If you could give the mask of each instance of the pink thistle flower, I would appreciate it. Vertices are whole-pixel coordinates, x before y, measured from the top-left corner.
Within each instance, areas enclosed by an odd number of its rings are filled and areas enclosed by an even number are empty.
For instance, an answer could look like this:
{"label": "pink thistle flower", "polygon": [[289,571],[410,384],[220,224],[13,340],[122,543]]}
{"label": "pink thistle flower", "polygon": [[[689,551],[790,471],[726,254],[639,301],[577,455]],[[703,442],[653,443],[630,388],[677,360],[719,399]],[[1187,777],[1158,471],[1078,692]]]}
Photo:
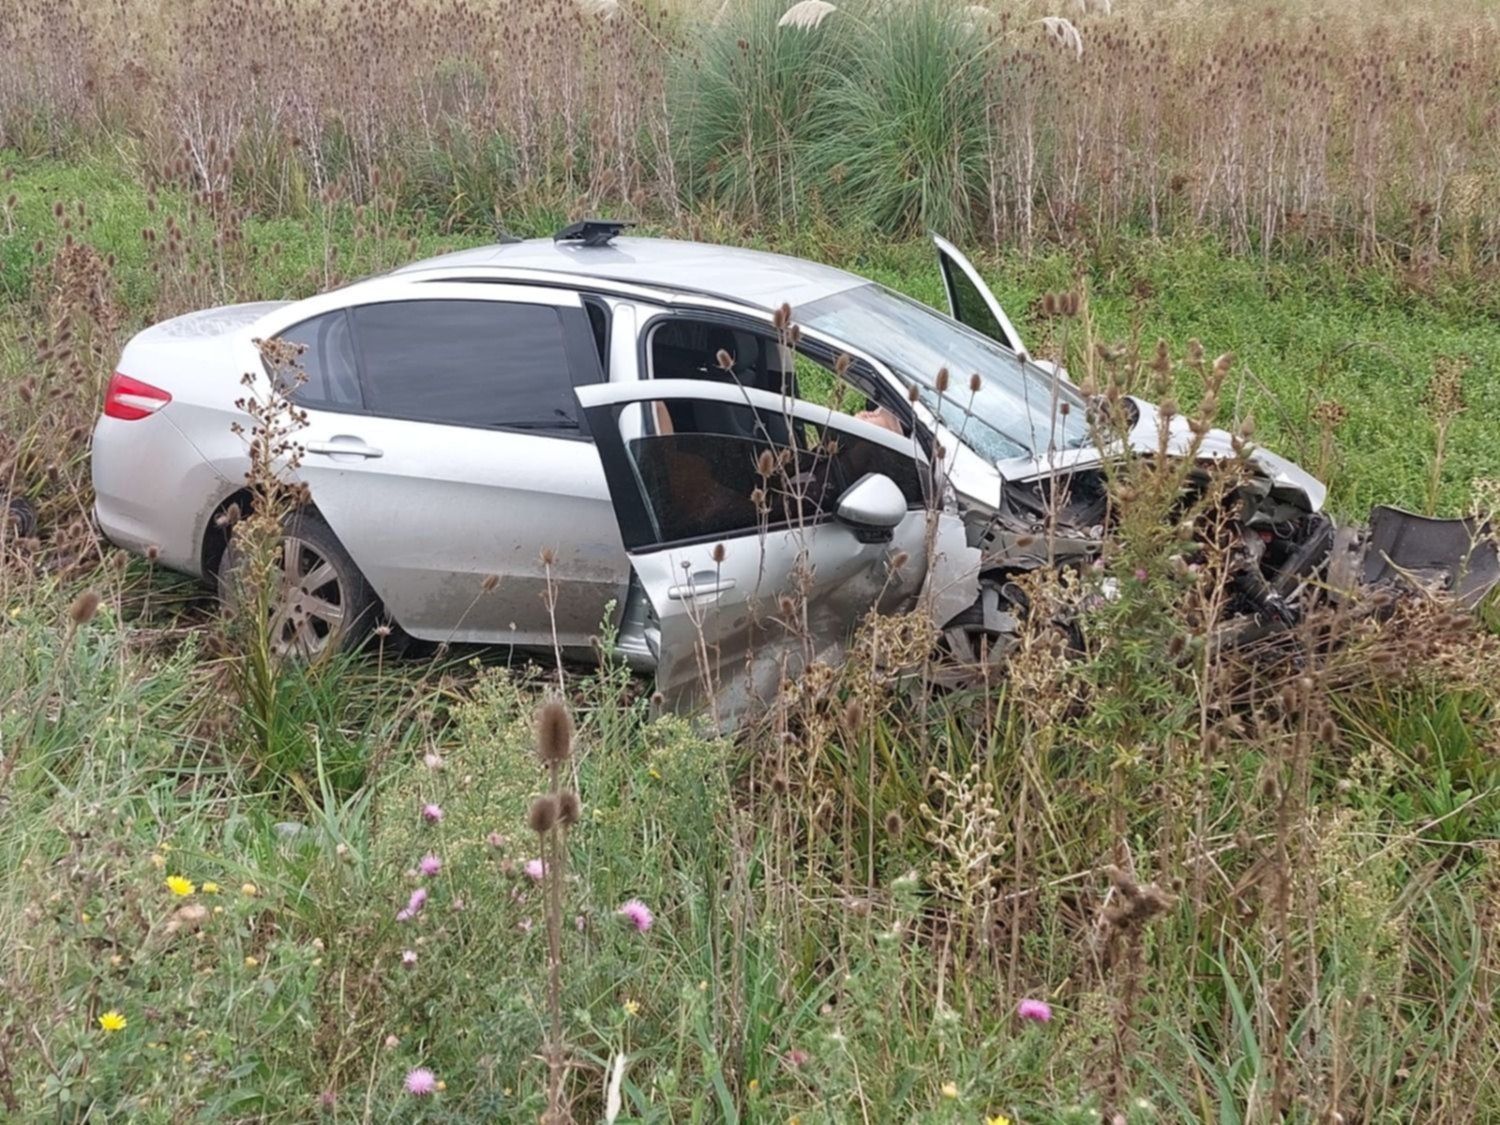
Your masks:
{"label": "pink thistle flower", "polygon": [[409,968],[416,965],[418,958],[416,951],[408,948],[401,953],[401,962],[403,966]]}
{"label": "pink thistle flower", "polygon": [[438,823],[443,819],[444,815],[442,808],[438,805],[434,803],[426,803],[421,810],[421,816],[423,820],[429,824],[434,824]]}
{"label": "pink thistle flower", "polygon": [[640,933],[648,932],[654,923],[654,915],[648,906],[639,899],[631,899],[617,909],[616,914],[624,919]]}
{"label": "pink thistle flower", "polygon": [[437,1081],[433,1071],[424,1067],[419,1067],[411,1070],[406,1075],[404,1084],[407,1091],[415,1096],[426,1096],[434,1093],[437,1088]]}
{"label": "pink thistle flower", "polygon": [[544,878],[547,872],[547,867],[544,861],[538,858],[534,858],[526,862],[523,869],[526,876],[534,881],[539,881]]}
{"label": "pink thistle flower", "polygon": [[502,834],[497,831],[491,831],[486,838],[488,845],[493,848],[498,849],[503,848],[506,843],[506,839]]}
{"label": "pink thistle flower", "polygon": [[422,857],[418,864],[418,870],[421,875],[428,877],[437,875],[442,870],[442,861],[439,856],[429,853]]}
{"label": "pink thistle flower", "polygon": [[1049,1022],[1052,1017],[1052,1009],[1045,1001],[1027,998],[1020,1001],[1017,1008],[1017,1014],[1021,1019],[1039,1022]]}
{"label": "pink thistle flower", "polygon": [[397,921],[406,921],[413,917],[422,910],[426,903],[429,894],[425,888],[418,887],[411,894],[407,906],[397,913]]}
{"label": "pink thistle flower", "polygon": [[1137,581],[1143,583],[1147,582],[1149,578],[1149,573],[1145,568],[1141,567],[1134,570],[1134,576]]}
{"label": "pink thistle flower", "polygon": [[795,1069],[800,1068],[808,1063],[811,1057],[808,1052],[799,1048],[790,1048],[783,1057],[783,1061],[789,1066]]}

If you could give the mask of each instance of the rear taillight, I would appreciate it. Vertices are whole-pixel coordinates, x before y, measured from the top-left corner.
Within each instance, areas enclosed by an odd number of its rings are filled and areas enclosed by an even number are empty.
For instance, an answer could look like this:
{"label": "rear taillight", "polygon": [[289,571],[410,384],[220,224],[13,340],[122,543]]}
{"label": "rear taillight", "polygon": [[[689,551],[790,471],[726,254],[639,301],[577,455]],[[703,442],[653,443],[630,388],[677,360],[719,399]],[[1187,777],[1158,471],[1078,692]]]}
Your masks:
{"label": "rear taillight", "polygon": [[115,371],[107,385],[104,403],[104,416],[124,420],[138,420],[149,416],[171,401],[171,395],[166,391]]}

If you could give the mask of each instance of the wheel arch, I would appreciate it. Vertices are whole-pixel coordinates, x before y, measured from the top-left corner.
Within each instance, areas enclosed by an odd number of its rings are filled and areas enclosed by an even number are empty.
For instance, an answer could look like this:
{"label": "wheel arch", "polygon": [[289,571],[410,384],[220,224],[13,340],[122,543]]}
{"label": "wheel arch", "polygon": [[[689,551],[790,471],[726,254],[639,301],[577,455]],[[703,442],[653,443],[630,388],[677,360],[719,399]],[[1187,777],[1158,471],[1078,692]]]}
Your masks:
{"label": "wheel arch", "polygon": [[[255,506],[255,493],[250,487],[243,486],[226,495],[214,506],[205,522],[200,535],[200,561],[204,578],[211,582],[216,580],[220,563],[228,546],[231,524],[227,524],[223,517],[233,507],[237,506],[241,517],[253,511]],[[327,525],[328,521],[311,499],[296,510],[300,513],[311,514]],[[328,529],[337,537],[330,524]]]}

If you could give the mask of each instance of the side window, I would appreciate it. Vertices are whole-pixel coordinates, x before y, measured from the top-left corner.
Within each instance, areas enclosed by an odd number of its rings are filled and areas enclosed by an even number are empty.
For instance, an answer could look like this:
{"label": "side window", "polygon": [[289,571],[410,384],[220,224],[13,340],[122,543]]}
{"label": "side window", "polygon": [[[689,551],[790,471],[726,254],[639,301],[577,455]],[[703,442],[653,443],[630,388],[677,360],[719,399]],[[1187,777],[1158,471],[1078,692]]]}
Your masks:
{"label": "side window", "polygon": [[314,408],[360,410],[363,405],[353,339],[346,310],[337,310],[304,321],[283,332],[279,338],[300,348],[296,369],[269,372],[281,382],[281,391],[298,404]]}
{"label": "side window", "polygon": [[813,523],[833,515],[843,490],[869,472],[883,472],[898,484],[913,509],[924,505],[921,471],[913,457],[848,432],[740,404],[678,399],[670,402],[674,423],[671,432],[649,434],[628,440],[626,447],[642,492],[656,545],[704,540]]}
{"label": "side window", "polygon": [[584,297],[584,307],[588,317],[589,326],[599,361],[604,380],[608,380],[609,360],[609,310],[603,301],[595,297]]}
{"label": "side window", "polygon": [[460,300],[423,300],[359,306],[351,310],[363,366],[367,409],[381,415],[470,426],[543,430],[577,430],[579,426],[573,390],[573,359],[560,309],[546,305]]}

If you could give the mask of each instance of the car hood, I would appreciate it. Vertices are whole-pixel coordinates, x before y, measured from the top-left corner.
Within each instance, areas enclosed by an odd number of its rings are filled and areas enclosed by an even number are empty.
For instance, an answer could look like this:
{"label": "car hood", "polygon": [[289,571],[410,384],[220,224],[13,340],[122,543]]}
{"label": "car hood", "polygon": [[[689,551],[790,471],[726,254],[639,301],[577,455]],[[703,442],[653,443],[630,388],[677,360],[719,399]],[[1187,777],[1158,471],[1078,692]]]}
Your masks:
{"label": "car hood", "polygon": [[[1275,490],[1299,495],[1308,511],[1321,511],[1327,496],[1327,486],[1291,460],[1264,448],[1251,444],[1247,454],[1248,460],[1263,474]],[[1016,481],[1034,480],[1061,471],[1094,467],[1119,450],[1101,449],[1092,443],[1076,449],[1059,450],[1039,456],[1018,458],[997,462],[1002,479]],[[1160,415],[1155,405],[1142,399],[1132,399],[1139,408],[1139,420],[1123,440],[1123,448],[1136,453],[1154,453],[1161,447]],[[1196,457],[1217,461],[1236,459],[1235,439],[1227,430],[1213,429],[1204,435],[1196,451]],[[1168,454],[1185,457],[1192,450],[1194,437],[1188,418],[1175,414],[1169,422],[1166,443]]]}

